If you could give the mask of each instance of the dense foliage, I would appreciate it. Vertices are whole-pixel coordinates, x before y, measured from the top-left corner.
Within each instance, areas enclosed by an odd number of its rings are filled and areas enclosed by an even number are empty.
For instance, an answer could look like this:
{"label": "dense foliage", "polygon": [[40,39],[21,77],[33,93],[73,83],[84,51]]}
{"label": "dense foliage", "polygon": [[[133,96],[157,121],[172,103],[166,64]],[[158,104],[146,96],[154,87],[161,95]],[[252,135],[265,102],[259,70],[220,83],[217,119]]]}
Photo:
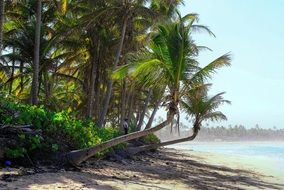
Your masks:
{"label": "dense foliage", "polygon": [[[39,107],[30,105],[18,104],[2,100],[0,102],[0,113],[1,127],[10,126],[27,126],[31,129],[39,131],[38,134],[33,135],[22,133],[15,134],[17,143],[12,145],[11,147],[7,147],[3,146],[2,148],[7,148],[5,151],[7,157],[14,158],[23,157],[27,154],[31,154],[36,151],[49,152],[62,152],[75,149],[90,147],[120,135],[120,132],[115,128],[110,127],[100,128],[96,127],[92,121],[86,120],[80,120],[73,117],[65,111],[57,112],[52,112],[48,111],[42,106]],[[5,134],[1,133],[1,137]]]}
{"label": "dense foliage", "polygon": [[[81,0],[72,1],[68,0],[52,1],[36,0],[14,1],[1,1],[1,6],[5,8],[0,19],[2,21],[0,34],[0,95],[6,99],[1,102],[0,119],[0,125],[3,129],[10,125],[12,129],[28,133],[30,129],[39,133],[31,135],[17,133],[15,146],[9,147],[6,152],[6,156],[15,157],[32,154],[35,150],[56,152],[77,149],[84,150],[71,152],[64,156],[75,165],[100,152],[131,140],[140,138],[145,143],[160,143],[153,133],[169,124],[173,125],[175,117],[177,121],[176,124],[179,129],[180,110],[185,109],[189,116],[197,120],[194,127],[198,132],[202,121],[212,118],[219,119],[226,119],[221,112],[214,112],[222,100],[221,94],[217,95],[216,104],[206,106],[209,101],[206,96],[202,96],[207,102],[202,105],[197,103],[193,111],[179,104],[189,99],[194,101],[198,99],[191,99],[192,91],[206,85],[213,74],[221,67],[230,65],[231,59],[229,54],[224,54],[203,67],[198,60],[199,52],[208,47],[198,45],[193,38],[193,32],[205,32],[211,36],[215,36],[208,27],[198,24],[199,14],[191,13],[182,16],[177,9],[183,4],[183,0],[107,0],[103,1]],[[157,112],[162,106],[167,112],[167,119],[156,127],[151,126]],[[121,131],[124,119],[128,119],[131,134],[122,136]],[[88,149],[82,148],[93,147]]]}

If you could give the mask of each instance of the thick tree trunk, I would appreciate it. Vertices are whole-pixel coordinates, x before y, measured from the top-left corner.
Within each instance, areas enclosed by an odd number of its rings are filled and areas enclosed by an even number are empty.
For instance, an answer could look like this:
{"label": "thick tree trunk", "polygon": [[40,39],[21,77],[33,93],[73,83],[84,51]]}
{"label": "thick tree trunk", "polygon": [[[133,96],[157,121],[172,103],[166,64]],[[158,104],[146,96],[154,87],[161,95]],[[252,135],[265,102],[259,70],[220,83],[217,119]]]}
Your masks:
{"label": "thick tree trunk", "polygon": [[130,100],[128,112],[128,116],[127,117],[129,121],[131,121],[133,114],[133,107],[135,96],[135,92],[131,90]]}
{"label": "thick tree trunk", "polygon": [[147,94],[147,98],[146,98],[142,113],[141,113],[138,124],[137,129],[140,130],[141,130],[143,123],[144,119],[148,106],[149,103],[152,95],[152,90],[149,90]]}
{"label": "thick tree trunk", "polygon": [[32,84],[30,98],[30,102],[31,104],[36,105],[38,102],[39,81],[39,60],[40,46],[41,20],[41,14],[42,4],[41,0],[37,0],[36,17],[36,26],[35,37],[34,52],[33,71]]}
{"label": "thick tree trunk", "polygon": [[4,11],[5,7],[4,9],[5,5],[4,0],[0,0],[0,56],[2,55],[3,41],[3,32],[4,16]]}
{"label": "thick tree trunk", "polygon": [[[102,127],[106,116],[109,105],[110,100],[112,92],[113,84],[113,80],[109,79],[108,83],[107,84],[107,89],[103,104],[101,112],[100,111],[100,116],[97,125],[99,126],[97,127]],[[116,55],[113,67],[113,72],[117,67],[121,54],[124,42],[126,30],[127,25],[128,21],[128,16],[126,16],[124,20],[122,29],[121,33],[121,37],[118,49]]]}
{"label": "thick tree trunk", "polygon": [[167,120],[161,123],[155,127],[145,130],[136,132],[118,137],[112,139],[100,144],[93,147],[79,150],[72,151],[63,156],[65,157],[64,158],[71,164],[76,166],[85,161],[89,158],[93,156],[97,153],[101,151],[127,141],[145,136],[161,129],[168,125],[173,119],[175,114],[175,112],[171,111],[168,115]]}
{"label": "thick tree trunk", "polygon": [[159,107],[160,103],[160,101],[157,101],[155,105],[154,109],[151,115],[145,128],[146,129],[147,129],[151,128],[154,118]]}

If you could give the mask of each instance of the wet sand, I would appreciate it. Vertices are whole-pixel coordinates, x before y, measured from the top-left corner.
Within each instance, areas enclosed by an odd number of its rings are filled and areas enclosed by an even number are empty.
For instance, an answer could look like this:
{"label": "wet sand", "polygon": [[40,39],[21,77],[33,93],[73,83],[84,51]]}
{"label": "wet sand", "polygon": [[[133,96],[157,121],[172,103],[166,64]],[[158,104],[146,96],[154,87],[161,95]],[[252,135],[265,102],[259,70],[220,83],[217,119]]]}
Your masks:
{"label": "wet sand", "polygon": [[32,169],[20,168],[16,169],[8,168],[4,168],[0,169],[0,189],[28,189],[33,190],[44,189],[48,190],[59,189],[87,190],[91,189],[114,190],[124,190],[122,189],[139,190],[157,189],[165,190],[178,189],[182,190],[195,189],[284,189],[284,181],[252,167],[246,167],[244,163],[240,164],[235,162],[237,158],[233,156],[224,158],[223,155],[191,151],[183,151],[172,149],[162,149],[158,152],[143,154],[130,159],[125,159],[120,161],[98,160],[92,159],[82,165],[79,171],[64,170],[64,169],[59,170],[49,167],[40,168],[40,172],[36,172]]}

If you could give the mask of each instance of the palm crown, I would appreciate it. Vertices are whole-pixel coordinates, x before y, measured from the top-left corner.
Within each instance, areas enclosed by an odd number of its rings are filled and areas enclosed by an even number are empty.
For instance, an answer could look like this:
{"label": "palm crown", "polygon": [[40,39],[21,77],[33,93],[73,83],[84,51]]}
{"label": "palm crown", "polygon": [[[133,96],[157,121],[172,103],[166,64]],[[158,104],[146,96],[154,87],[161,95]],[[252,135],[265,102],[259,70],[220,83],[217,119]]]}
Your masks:
{"label": "palm crown", "polygon": [[201,87],[189,91],[187,95],[186,95],[181,103],[182,107],[188,115],[192,117],[194,121],[194,131],[197,132],[200,128],[202,122],[206,120],[216,121],[219,120],[227,120],[227,117],[220,111],[216,111],[216,110],[220,105],[225,104],[230,104],[231,102],[223,98],[224,92],[222,92],[210,97],[207,93],[208,92],[207,85],[201,85]]}
{"label": "palm crown", "polygon": [[198,15],[194,14],[189,14],[183,17],[178,14],[178,19],[166,24],[159,25],[156,32],[153,34],[153,38],[148,48],[145,48],[145,52],[141,55],[134,59],[127,65],[120,67],[113,75],[114,79],[125,77],[127,74],[139,80],[143,80],[143,83],[154,86],[156,85],[163,86],[167,89],[168,93],[166,96],[168,101],[168,104],[174,111],[176,113],[179,101],[184,94],[185,89],[190,89],[193,83],[204,81],[210,74],[220,67],[230,64],[230,58],[229,54],[223,55],[206,66],[202,68],[198,67],[198,63],[196,60],[199,50],[199,48],[191,38],[191,33],[197,29],[206,31],[212,34],[210,30],[204,26],[200,25],[194,25],[194,22],[198,20]]}

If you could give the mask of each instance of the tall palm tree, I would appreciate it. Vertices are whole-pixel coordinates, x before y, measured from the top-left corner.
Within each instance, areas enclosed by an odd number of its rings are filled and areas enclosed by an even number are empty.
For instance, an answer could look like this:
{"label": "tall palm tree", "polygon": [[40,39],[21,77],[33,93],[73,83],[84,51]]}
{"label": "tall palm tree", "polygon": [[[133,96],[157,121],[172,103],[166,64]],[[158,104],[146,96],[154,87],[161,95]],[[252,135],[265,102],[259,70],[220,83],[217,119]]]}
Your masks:
{"label": "tall palm tree", "polygon": [[39,64],[40,56],[39,58],[40,52],[40,48],[41,30],[41,18],[42,4],[41,0],[37,0],[36,5],[36,28],[35,32],[34,51],[33,72],[32,82],[30,98],[30,103],[36,105],[38,102],[39,81]]}
{"label": "tall palm tree", "polygon": [[[7,8],[8,10],[6,15],[7,21],[5,24],[5,36],[4,43],[6,50],[13,49],[16,51],[8,51],[1,57],[11,65],[6,65],[10,70],[12,61],[12,74],[14,70],[16,75],[10,74],[10,78],[6,82],[6,84],[12,84],[14,80],[13,92],[18,98],[24,100],[31,99],[30,95],[31,79],[34,71],[33,69],[33,65],[35,58],[35,52],[30,50],[36,48],[35,39],[37,27],[36,24],[36,9],[37,1],[29,1],[27,2],[18,2],[17,5],[11,4],[7,4]],[[62,59],[59,55],[62,50],[56,46],[59,38],[62,34],[60,30],[58,30],[58,22],[55,18],[56,12],[56,8],[50,4],[45,4],[46,9],[42,9],[41,15],[40,42],[38,77],[39,84],[38,85],[38,99],[42,100],[46,103],[50,104],[50,99],[52,95],[52,87],[56,85],[52,82],[55,75],[54,71],[58,64]],[[44,99],[40,99],[41,97],[45,97]],[[14,60],[16,64],[13,64]]]}
{"label": "tall palm tree", "polygon": [[[146,1],[142,0],[143,1],[130,1],[126,0],[121,4],[114,3],[119,7],[118,12],[119,12],[118,16],[120,16],[119,20],[123,19],[122,20],[121,30],[120,34],[121,36],[118,45],[114,61],[112,67],[112,71],[116,70],[120,60],[121,55],[124,45],[127,28],[135,19],[136,18],[144,18],[144,19],[148,18],[152,19],[152,24],[153,22],[154,16],[154,12],[150,9],[148,7]],[[100,116],[97,123],[98,127],[102,127],[103,123],[104,123],[106,114],[108,109],[111,96],[113,87],[113,80],[108,80],[107,85],[107,89],[100,114]]]}
{"label": "tall palm tree", "polygon": [[197,67],[195,59],[198,53],[190,36],[194,21],[196,20],[196,14],[190,14],[183,17],[168,24],[159,26],[159,31],[153,39],[151,44],[148,49],[150,49],[148,58],[144,59],[139,59],[134,63],[120,68],[121,72],[126,73],[130,72],[132,76],[142,75],[147,76],[145,79],[157,83],[163,84],[167,86],[167,92],[166,96],[168,97],[167,106],[167,117],[165,121],[152,128],[117,137],[90,148],[72,151],[66,154],[65,157],[69,163],[76,165],[86,160],[94,155],[98,152],[124,142],[144,136],[145,136],[161,129],[171,123],[178,112],[178,108],[181,96],[180,92],[185,84],[196,71],[199,71],[199,80],[209,77],[211,72],[220,67],[231,64],[229,55],[222,56],[211,63],[203,70]]}

